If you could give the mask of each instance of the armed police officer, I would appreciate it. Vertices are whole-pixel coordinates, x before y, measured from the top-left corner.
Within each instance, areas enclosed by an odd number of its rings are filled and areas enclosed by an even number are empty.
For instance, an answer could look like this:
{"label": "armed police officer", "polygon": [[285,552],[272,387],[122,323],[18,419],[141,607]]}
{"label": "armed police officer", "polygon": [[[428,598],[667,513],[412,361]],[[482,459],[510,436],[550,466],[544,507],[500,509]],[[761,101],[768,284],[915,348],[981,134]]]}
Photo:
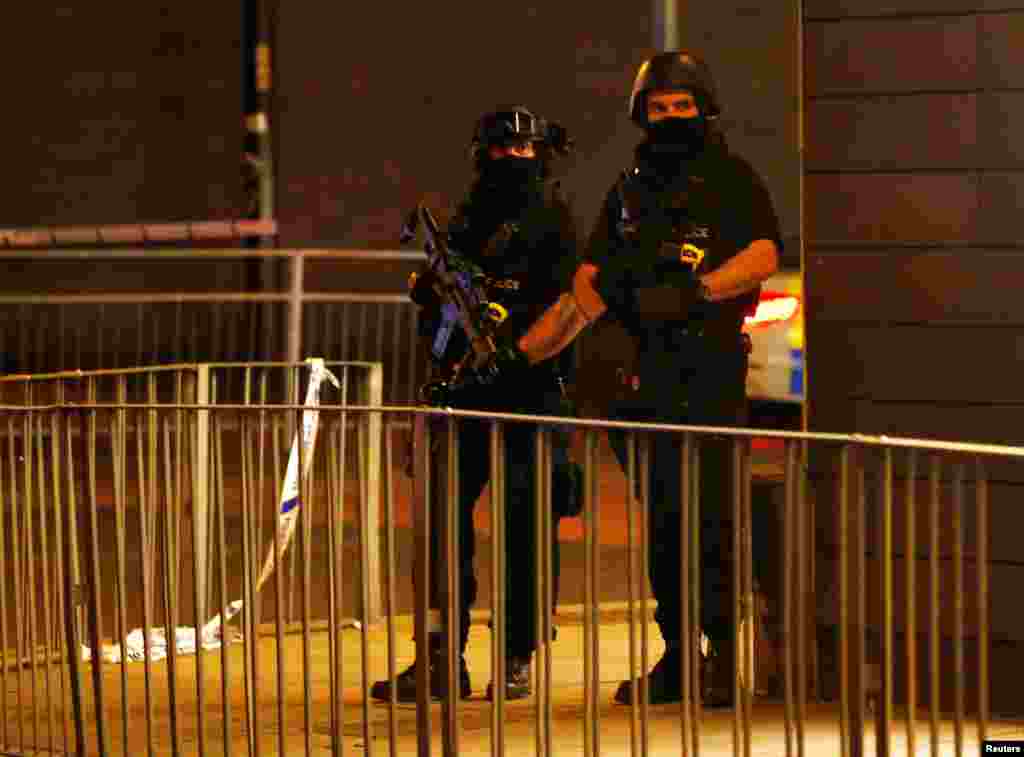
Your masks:
{"label": "armed police officer", "polygon": [[[575,219],[556,181],[549,179],[550,162],[556,155],[568,153],[571,143],[564,129],[537,117],[525,107],[515,106],[484,114],[476,123],[470,148],[476,177],[447,227],[448,248],[480,269],[487,298],[507,313],[497,331],[498,341],[508,349],[570,287],[579,260]],[[510,422],[505,428],[506,569],[506,699],[522,698],[531,694],[530,663],[538,642],[536,631],[535,510],[535,426]],[[536,366],[505,364],[503,378],[464,382],[448,391],[442,403],[462,409],[556,415],[569,412],[566,391],[571,356],[567,354]],[[490,475],[490,423],[463,419],[458,432],[459,509],[460,649],[465,651],[470,623],[470,608],[477,594],[473,508]],[[465,334],[457,328],[450,308],[441,307],[429,285],[429,271],[414,282],[411,297],[422,306],[420,321],[436,362],[446,371],[444,363],[465,355]],[[568,460],[569,436],[563,431],[552,435],[553,470],[552,495],[555,518],[575,510],[576,468]],[[433,617],[429,643],[431,692],[437,699],[444,696],[446,675],[440,664],[442,639],[438,620]],[[396,697],[403,702],[415,700],[416,662],[395,679]],[[463,655],[458,658],[462,699],[471,696],[471,682]],[[373,684],[371,697],[389,700],[392,682],[385,680]],[[553,538],[552,565],[557,593],[558,541]],[[437,590],[432,586],[431,607],[437,607]],[[493,696],[493,680],[486,693]]]}
{"label": "armed police officer", "polygon": [[[776,271],[781,242],[777,219],[764,183],[747,161],[729,151],[715,123],[721,109],[708,66],[691,52],[660,53],[643,63],[636,76],[629,102],[629,118],[645,132],[632,168],[623,174],[608,193],[572,288],[517,344],[531,362],[543,361],[567,345],[589,323],[607,312],[622,323],[636,349],[636,372],[630,376],[630,400],[611,414],[619,419],[734,427],[745,422],[749,344],[741,331],[745,316],[755,309],[761,283]],[[683,588],[680,584],[680,440],[677,435],[652,434],[648,509],[650,534],[649,577],[657,605],[656,618],[667,649],[646,677],[651,704],[681,700],[681,605]],[[714,653],[712,669],[705,677],[705,705],[728,706],[732,704],[733,638],[736,622],[732,599],[729,445],[720,439],[700,445],[702,625]],[[614,700],[631,703],[639,682],[622,681]],[[625,452],[621,436],[610,437],[621,464]]]}

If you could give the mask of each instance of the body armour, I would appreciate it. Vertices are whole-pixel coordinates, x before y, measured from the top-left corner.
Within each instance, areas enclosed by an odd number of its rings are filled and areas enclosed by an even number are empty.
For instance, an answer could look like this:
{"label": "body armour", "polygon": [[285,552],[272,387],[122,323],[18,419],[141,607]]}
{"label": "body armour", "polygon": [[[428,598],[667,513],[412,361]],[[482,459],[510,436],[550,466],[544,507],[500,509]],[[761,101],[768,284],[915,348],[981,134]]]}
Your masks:
{"label": "body armour", "polygon": [[[636,164],[610,189],[600,219],[588,244],[586,258],[599,267],[622,254],[630,258],[631,265],[657,272],[659,280],[670,281],[674,275],[699,275],[716,269],[758,239],[771,239],[781,247],[778,225],[765,185],[746,161],[718,146],[710,146],[695,158],[684,158],[670,152],[660,154],[646,142],[638,147]],[[673,351],[680,330],[702,334],[724,347],[739,345],[744,317],[755,309],[760,289],[756,288],[733,299],[715,302],[703,302],[669,320],[644,320],[631,311],[613,313],[635,337],[643,341],[643,351]]]}
{"label": "body armour", "polygon": [[[556,182],[535,182],[529,191],[510,193],[479,183],[472,188],[466,201],[461,204],[448,227],[448,240],[451,250],[479,267],[483,274],[482,284],[489,300],[498,303],[508,314],[499,329],[499,337],[515,341],[559,298],[561,293],[571,288],[572,276],[578,263],[577,243],[574,220]],[[535,367],[530,373],[541,383],[549,385],[558,378],[568,380],[572,354],[566,353],[565,358],[548,361]],[[453,339],[452,350],[457,355],[464,348],[463,337],[460,328]]]}

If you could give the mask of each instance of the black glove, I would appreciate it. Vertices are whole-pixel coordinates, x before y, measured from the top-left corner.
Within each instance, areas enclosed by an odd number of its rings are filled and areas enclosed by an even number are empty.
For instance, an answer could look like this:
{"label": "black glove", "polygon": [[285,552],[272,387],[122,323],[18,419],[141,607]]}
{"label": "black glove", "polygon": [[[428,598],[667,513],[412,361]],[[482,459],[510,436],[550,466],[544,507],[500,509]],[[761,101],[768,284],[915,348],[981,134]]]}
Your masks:
{"label": "black glove", "polygon": [[652,286],[637,287],[634,291],[633,313],[641,318],[652,320],[670,321],[685,320],[695,304],[706,299],[707,288],[691,270],[685,269],[670,272],[663,275],[658,283]]}
{"label": "black glove", "polygon": [[513,379],[528,370],[530,366],[527,356],[517,345],[514,341],[498,338],[496,342],[496,350],[482,366],[473,371],[473,378],[477,383],[488,385]]}
{"label": "black glove", "polygon": [[695,303],[707,299],[707,290],[692,268],[667,259],[658,253],[633,257],[623,255],[612,259],[607,265],[600,268],[597,277],[596,289],[610,310],[619,313],[630,313],[645,319],[658,320],[684,320]]}

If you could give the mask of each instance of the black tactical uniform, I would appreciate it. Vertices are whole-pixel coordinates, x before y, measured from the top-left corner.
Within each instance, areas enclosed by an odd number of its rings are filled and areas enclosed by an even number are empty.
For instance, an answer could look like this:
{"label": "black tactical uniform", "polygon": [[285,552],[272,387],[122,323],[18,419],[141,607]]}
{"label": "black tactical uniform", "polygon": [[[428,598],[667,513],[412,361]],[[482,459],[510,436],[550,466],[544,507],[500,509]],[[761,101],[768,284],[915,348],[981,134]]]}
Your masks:
{"label": "black tactical uniform", "polygon": [[[632,118],[647,129],[647,139],[636,148],[634,166],[623,174],[609,192],[584,257],[599,267],[598,288],[613,314],[630,334],[635,350],[633,369],[628,371],[626,395],[611,412],[618,419],[718,426],[743,426],[746,412],[745,386],[749,347],[741,329],[745,315],[756,307],[758,289],[729,300],[711,302],[701,298],[697,276],[717,268],[756,240],[767,239],[782,247],[777,220],[763,182],[745,160],[730,153],[708,119],[719,114],[708,70],[698,59],[684,53],[666,53],[653,58],[638,74],[631,104]],[[683,588],[680,584],[680,437],[652,433],[649,466],[649,577],[657,604],[656,619],[669,652],[651,674],[651,702],[680,699],[678,652],[681,642],[680,614]],[[733,624],[731,542],[731,448],[727,440],[715,440],[701,444],[702,626],[725,668],[731,669]],[[684,90],[694,93],[701,115],[692,119],[672,118],[664,131],[647,124],[644,97],[648,90]],[[620,462],[625,466],[625,437],[613,434],[610,438]],[[632,688],[627,680],[619,689],[616,700],[630,702]]]}
{"label": "black tactical uniform", "polygon": [[[570,286],[579,259],[575,221],[557,183],[546,178],[547,150],[564,148],[564,133],[519,107],[484,115],[477,124],[473,146],[478,176],[448,226],[449,249],[477,264],[483,270],[488,299],[503,306],[508,314],[499,328],[498,338],[510,345]],[[529,694],[529,661],[538,644],[536,633],[535,425],[512,423],[505,425],[506,579],[507,698],[517,698]],[[464,386],[448,399],[452,406],[465,409],[563,416],[572,410],[565,392],[573,357],[567,353],[560,358],[519,369],[494,383]],[[490,422],[461,421],[458,431],[460,523],[460,644],[465,649],[470,623],[470,608],[477,597],[473,508],[490,476]],[[553,475],[552,492],[555,521],[575,508],[576,469],[568,459],[569,434],[563,429],[552,434]],[[537,141],[537,159],[509,157],[493,160],[487,157],[487,146],[522,137]],[[420,314],[425,336],[437,347],[437,334],[445,334],[444,312],[427,308]],[[414,698],[412,667],[398,679],[398,698]],[[455,328],[445,351],[461,355],[464,334]],[[371,695],[381,699],[389,698],[386,680],[375,685]],[[554,537],[552,563],[557,596],[558,542]],[[436,666],[432,660],[432,686],[437,694],[443,687]],[[462,661],[462,696],[470,694],[469,677]],[[440,637],[432,634],[431,644],[439,650]],[[436,543],[432,560],[442,556]],[[435,589],[431,606],[437,606]]]}

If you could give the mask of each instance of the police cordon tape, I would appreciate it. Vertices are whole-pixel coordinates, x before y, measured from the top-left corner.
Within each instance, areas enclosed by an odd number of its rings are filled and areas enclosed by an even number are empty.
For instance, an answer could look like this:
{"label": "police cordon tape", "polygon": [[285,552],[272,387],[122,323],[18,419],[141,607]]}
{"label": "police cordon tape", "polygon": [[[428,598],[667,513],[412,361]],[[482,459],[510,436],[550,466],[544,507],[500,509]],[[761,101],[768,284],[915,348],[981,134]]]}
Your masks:
{"label": "police cordon tape", "polygon": [[[312,463],[319,423],[319,412],[315,409],[320,403],[320,388],[325,378],[340,389],[340,381],[327,369],[323,358],[307,358],[305,362],[311,366],[311,373],[307,387],[301,425],[293,439],[279,501],[277,529],[275,536],[267,546],[266,555],[255,589],[257,593],[280,562],[293,536],[301,504],[300,499],[301,482],[307,477]],[[205,649],[218,649],[225,640],[224,628],[242,609],[244,600],[238,599],[227,604],[223,619],[219,612],[202,626],[198,635],[192,626],[176,627],[174,637],[175,647],[178,655],[195,654],[199,643]],[[144,629],[136,628],[127,634],[123,644],[118,643],[102,645],[100,657],[104,662],[139,661],[146,659],[146,641]],[[168,646],[167,634],[163,628],[151,628],[149,635],[149,660],[156,661],[166,657]],[[82,660],[92,660],[92,651],[88,646],[82,645]],[[227,639],[228,643],[242,639],[239,633]],[[301,477],[299,472],[300,444],[302,464]],[[280,544],[275,561],[275,547]]]}

